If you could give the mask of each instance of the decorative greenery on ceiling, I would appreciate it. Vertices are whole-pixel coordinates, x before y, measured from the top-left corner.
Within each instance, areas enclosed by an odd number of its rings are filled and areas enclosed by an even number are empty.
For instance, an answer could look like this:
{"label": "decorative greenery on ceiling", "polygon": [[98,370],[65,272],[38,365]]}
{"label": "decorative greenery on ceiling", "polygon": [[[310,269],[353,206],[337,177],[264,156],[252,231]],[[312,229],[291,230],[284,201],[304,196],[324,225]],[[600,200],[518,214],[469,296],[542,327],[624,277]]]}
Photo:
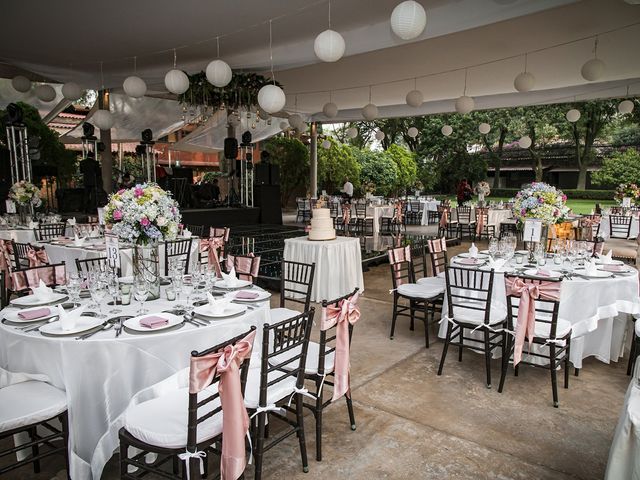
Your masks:
{"label": "decorative greenery on ceiling", "polygon": [[[267,78],[261,75],[253,73],[234,73],[230,83],[221,89],[208,82],[205,72],[201,71],[192,75],[188,75],[190,84],[189,89],[183,94],[179,96],[180,103],[190,106],[205,106],[215,108],[237,109],[240,107],[253,106],[258,104],[258,92],[264,85],[273,83],[273,80]],[[276,85],[283,87],[277,81]]]}

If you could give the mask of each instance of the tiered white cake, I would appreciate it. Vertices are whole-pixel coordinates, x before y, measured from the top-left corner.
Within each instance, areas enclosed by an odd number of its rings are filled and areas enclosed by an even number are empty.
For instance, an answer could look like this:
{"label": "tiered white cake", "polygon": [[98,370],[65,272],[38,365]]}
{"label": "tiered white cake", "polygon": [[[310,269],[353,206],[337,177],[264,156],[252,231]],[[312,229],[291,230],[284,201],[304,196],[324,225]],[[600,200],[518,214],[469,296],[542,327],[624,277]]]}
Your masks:
{"label": "tiered white cake", "polygon": [[328,240],[332,240],[336,238],[336,233],[333,224],[333,220],[330,215],[330,209],[326,208],[315,208],[313,211],[313,215],[311,221],[311,228],[309,232],[309,239],[315,241]]}

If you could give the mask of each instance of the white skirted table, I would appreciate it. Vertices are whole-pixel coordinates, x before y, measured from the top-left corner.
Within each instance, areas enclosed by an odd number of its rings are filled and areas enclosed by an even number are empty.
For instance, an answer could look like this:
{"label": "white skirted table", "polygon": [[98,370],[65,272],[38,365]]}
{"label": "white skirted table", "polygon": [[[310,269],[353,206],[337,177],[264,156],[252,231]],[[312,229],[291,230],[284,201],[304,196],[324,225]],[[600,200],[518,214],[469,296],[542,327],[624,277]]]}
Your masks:
{"label": "white skirted table", "polygon": [[373,234],[375,235],[379,233],[380,229],[380,222],[382,217],[387,217],[391,218],[394,216],[395,206],[366,206],[366,215],[373,218]]}
{"label": "white skirted table", "polygon": [[[25,227],[17,227],[15,228],[0,228],[0,239],[8,240],[12,240],[18,243],[32,243],[36,241],[35,234],[33,229]],[[67,226],[66,229],[65,234],[69,236],[73,236],[73,229],[71,226]]]}
{"label": "white skirted table", "polygon": [[364,282],[359,238],[353,237],[338,237],[334,240],[324,241],[311,241],[306,237],[285,239],[284,258],[286,260],[310,264],[315,262],[315,276],[312,289],[311,300],[317,302],[324,300],[331,300],[347,294],[357,287],[364,291]]}

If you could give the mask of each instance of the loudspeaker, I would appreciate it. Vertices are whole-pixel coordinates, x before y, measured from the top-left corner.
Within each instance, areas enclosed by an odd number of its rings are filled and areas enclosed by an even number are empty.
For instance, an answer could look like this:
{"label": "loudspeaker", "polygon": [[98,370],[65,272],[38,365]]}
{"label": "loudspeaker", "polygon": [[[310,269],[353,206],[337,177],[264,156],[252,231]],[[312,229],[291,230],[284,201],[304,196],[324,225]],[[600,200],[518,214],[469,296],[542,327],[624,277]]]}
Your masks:
{"label": "loudspeaker", "polygon": [[18,105],[14,103],[10,103],[6,108],[7,114],[7,122],[9,125],[14,124],[20,124],[23,119],[23,112],[22,108]]}
{"label": "loudspeaker", "polygon": [[259,163],[255,165],[254,178],[254,185],[268,185],[270,182],[270,165],[268,164]]}
{"label": "loudspeaker", "polygon": [[91,124],[87,122],[85,122],[82,127],[83,131],[83,136],[86,137],[93,137],[95,132],[95,127]]}
{"label": "loudspeaker", "polygon": [[274,164],[270,164],[270,184],[273,185],[279,185],[280,183],[280,179],[279,166]]}
{"label": "loudspeaker", "polygon": [[226,159],[232,160],[237,158],[238,154],[238,143],[236,138],[231,137],[225,138],[224,143],[224,155]]}
{"label": "loudspeaker", "polygon": [[260,158],[262,162],[268,162],[270,159],[270,154],[268,151],[264,150],[262,150],[260,154]]}
{"label": "loudspeaker", "polygon": [[151,129],[146,129],[141,132],[141,137],[143,145],[144,144],[152,143],[152,139],[153,135]]}
{"label": "loudspeaker", "polygon": [[250,146],[252,139],[252,135],[250,131],[245,131],[242,135],[241,140],[242,138],[242,146]]}
{"label": "loudspeaker", "polygon": [[235,165],[235,176],[239,178],[240,176],[241,178],[241,170],[242,166],[241,165],[242,161],[240,160],[236,160]]}
{"label": "loudspeaker", "polygon": [[280,201],[280,188],[276,185],[256,185],[254,188],[254,205],[260,208],[261,222],[263,224],[282,224],[282,211]]}

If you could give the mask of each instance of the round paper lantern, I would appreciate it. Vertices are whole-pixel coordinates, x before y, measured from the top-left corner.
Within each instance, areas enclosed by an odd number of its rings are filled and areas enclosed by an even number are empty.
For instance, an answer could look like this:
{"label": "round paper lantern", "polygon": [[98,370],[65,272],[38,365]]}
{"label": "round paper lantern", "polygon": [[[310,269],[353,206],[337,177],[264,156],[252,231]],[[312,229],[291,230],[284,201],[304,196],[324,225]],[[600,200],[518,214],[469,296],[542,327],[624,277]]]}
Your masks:
{"label": "round paper lantern", "polygon": [[26,76],[18,75],[12,79],[12,85],[15,90],[22,93],[28,92],[31,88],[31,82]]}
{"label": "round paper lantern", "polygon": [[626,99],[628,100],[624,100],[619,103],[618,108],[619,113],[624,114],[628,114],[632,112],[634,108],[634,104],[633,101]]}
{"label": "round paper lantern", "polygon": [[384,132],[380,131],[378,131],[375,133],[375,137],[378,141],[382,141],[385,137],[386,136]]}
{"label": "round paper lantern", "polygon": [[93,114],[92,119],[93,123],[101,130],[107,130],[111,129],[114,123],[114,119],[110,111],[108,110],[99,109]]}
{"label": "round paper lantern", "polygon": [[600,79],[604,75],[605,69],[605,65],[603,61],[599,59],[595,58],[588,61],[582,66],[581,73],[583,78],[588,81],[596,81]]}
{"label": "round paper lantern", "polygon": [[361,113],[365,120],[371,121],[377,118],[378,116],[378,108],[375,104],[369,103],[363,108]]}
{"label": "round paper lantern", "polygon": [[473,110],[475,106],[475,102],[473,98],[468,96],[461,96],[456,100],[455,104],[455,108],[458,113],[463,114],[468,114]]}
{"label": "round paper lantern", "polygon": [[221,60],[217,59],[209,63],[206,68],[206,76],[208,81],[213,85],[219,88],[224,87],[229,84],[232,78],[232,71],[229,65],[225,62]]}
{"label": "round paper lantern", "polygon": [[523,93],[528,92],[533,89],[535,83],[535,79],[534,75],[529,72],[522,72],[515,77],[514,84],[514,88],[519,92]]}
{"label": "round paper lantern", "polygon": [[487,123],[481,123],[478,128],[478,129],[481,134],[487,134],[490,132],[491,128],[491,126]]}
{"label": "round paper lantern", "polygon": [[258,91],[258,102],[260,106],[265,112],[273,114],[282,110],[286,102],[286,97],[284,91],[279,86],[271,84],[266,84]]}
{"label": "round paper lantern", "polygon": [[50,85],[46,84],[39,84],[35,89],[35,94],[38,99],[44,102],[49,102],[53,101],[56,97],[56,93],[54,89]]}
{"label": "round paper lantern", "polygon": [[408,0],[402,2],[396,6],[392,12],[390,20],[392,30],[398,37],[404,40],[411,40],[421,35],[425,29],[427,20],[425,9],[417,2],[413,0]]}
{"label": "round paper lantern", "polygon": [[580,119],[581,115],[580,111],[576,109],[570,109],[566,114],[566,118],[569,122],[574,123],[578,121]]}
{"label": "round paper lantern", "polygon": [[299,114],[292,114],[294,115],[290,115],[288,120],[291,127],[298,129],[301,129],[304,124],[304,120],[302,118]]}
{"label": "round paper lantern", "polygon": [[450,136],[453,132],[453,128],[449,125],[444,125],[441,129],[441,133],[445,136]]}
{"label": "round paper lantern", "polygon": [[415,127],[410,127],[407,132],[408,135],[412,138],[416,138],[419,133],[418,129]]}
{"label": "round paper lantern", "polygon": [[331,29],[327,29],[321,33],[315,38],[314,47],[314,51],[319,60],[326,62],[336,62],[345,54],[345,41],[341,34]]}
{"label": "round paper lantern", "polygon": [[140,98],[145,95],[147,90],[147,86],[143,79],[139,77],[135,76],[129,76],[124,80],[123,85],[124,92],[130,97],[135,98]]}
{"label": "round paper lantern", "polygon": [[358,132],[357,128],[353,127],[349,127],[351,128],[347,129],[346,134],[349,138],[356,138],[358,134]]}
{"label": "round paper lantern", "polygon": [[281,121],[279,124],[279,128],[282,130],[287,130],[289,127],[289,123],[286,121]]}
{"label": "round paper lantern", "polygon": [[532,141],[530,137],[526,135],[525,135],[518,140],[518,143],[521,148],[525,149],[529,148],[532,144]]}
{"label": "round paper lantern", "polygon": [[187,91],[189,87],[189,80],[186,74],[182,70],[176,69],[171,69],[165,76],[165,85],[168,91],[177,95],[179,95]]}
{"label": "round paper lantern", "polygon": [[321,144],[322,148],[327,149],[329,149],[331,146],[331,142],[329,140],[325,139]]}
{"label": "round paper lantern", "polygon": [[406,96],[406,103],[410,106],[415,108],[419,107],[423,104],[424,98],[422,93],[418,90],[413,90],[409,92],[408,92]]}
{"label": "round paper lantern", "polygon": [[73,101],[79,99],[82,95],[82,89],[77,83],[73,82],[68,82],[63,85],[61,90],[62,94],[65,99]]}
{"label": "round paper lantern", "polygon": [[337,105],[331,102],[327,103],[323,106],[323,111],[324,115],[328,118],[334,118],[336,117],[338,113],[338,109]]}

